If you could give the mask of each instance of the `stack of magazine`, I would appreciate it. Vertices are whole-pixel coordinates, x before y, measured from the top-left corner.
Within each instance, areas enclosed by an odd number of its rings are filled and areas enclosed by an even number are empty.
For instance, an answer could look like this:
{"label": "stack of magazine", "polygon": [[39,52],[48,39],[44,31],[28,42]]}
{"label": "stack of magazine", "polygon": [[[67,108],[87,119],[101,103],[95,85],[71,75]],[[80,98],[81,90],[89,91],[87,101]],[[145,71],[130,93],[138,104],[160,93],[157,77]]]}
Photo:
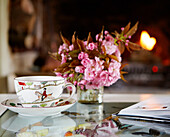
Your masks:
{"label": "stack of magazine", "polygon": [[128,124],[137,125],[135,126],[152,127],[162,129],[170,134],[170,95],[166,95],[168,96],[153,97],[148,99],[144,101],[142,101],[127,108],[123,109],[117,114],[113,114],[113,116],[118,116],[121,123]]}

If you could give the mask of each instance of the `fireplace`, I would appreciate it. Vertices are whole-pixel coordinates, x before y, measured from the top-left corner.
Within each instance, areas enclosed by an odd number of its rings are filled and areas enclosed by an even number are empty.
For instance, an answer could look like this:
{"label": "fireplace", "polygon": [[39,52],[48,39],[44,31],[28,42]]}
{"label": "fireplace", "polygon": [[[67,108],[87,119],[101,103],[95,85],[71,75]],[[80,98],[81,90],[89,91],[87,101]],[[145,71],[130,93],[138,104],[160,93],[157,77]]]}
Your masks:
{"label": "fireplace", "polygon": [[[155,37],[150,37],[150,36],[147,31],[143,30],[142,29],[140,36],[140,40],[136,42],[141,45],[144,48],[140,51],[132,53],[129,59],[128,65],[123,69],[129,73],[125,76],[125,77],[130,84],[134,85],[143,86],[147,86],[162,87],[169,88],[170,86],[170,80],[169,78],[170,74],[169,53],[169,49],[167,49],[167,50],[162,47],[165,47],[160,45],[165,43],[156,42],[161,38],[156,35],[155,36]],[[169,45],[165,46],[168,47]],[[157,39],[155,38],[156,37],[157,37]]]}

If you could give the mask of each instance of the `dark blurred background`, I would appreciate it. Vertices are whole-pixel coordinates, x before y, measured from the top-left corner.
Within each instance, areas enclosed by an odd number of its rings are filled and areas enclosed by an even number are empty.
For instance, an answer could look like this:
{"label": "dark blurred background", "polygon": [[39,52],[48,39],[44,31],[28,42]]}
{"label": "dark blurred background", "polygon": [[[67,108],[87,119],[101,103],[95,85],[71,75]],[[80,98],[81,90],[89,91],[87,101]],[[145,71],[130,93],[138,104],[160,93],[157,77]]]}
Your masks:
{"label": "dark blurred background", "polygon": [[168,88],[170,87],[170,17],[169,12],[170,0],[144,0],[140,1],[132,0],[105,0],[101,1],[97,0],[87,0],[83,1],[77,0],[9,0],[9,29],[8,33],[9,37],[9,45],[12,52],[15,64],[15,69],[14,71],[17,76],[39,74],[51,74],[52,70],[60,63],[49,58],[48,51],[56,52],[61,43],[60,32],[62,32],[64,36],[70,40],[75,30],[77,35],[81,39],[86,39],[90,31],[93,38],[102,30],[102,26],[111,33],[116,30],[120,33],[120,28],[126,26],[130,21],[132,26],[139,20],[139,25],[137,33],[132,37],[131,41],[140,44],[140,38],[142,30],[146,30],[150,36],[156,38],[156,44],[152,50],[145,50],[134,52],[131,55],[127,50],[123,55],[123,62],[130,64],[124,69],[129,72],[125,77],[128,81],[128,85],[120,80],[112,86],[117,88],[128,86],[141,86]]}

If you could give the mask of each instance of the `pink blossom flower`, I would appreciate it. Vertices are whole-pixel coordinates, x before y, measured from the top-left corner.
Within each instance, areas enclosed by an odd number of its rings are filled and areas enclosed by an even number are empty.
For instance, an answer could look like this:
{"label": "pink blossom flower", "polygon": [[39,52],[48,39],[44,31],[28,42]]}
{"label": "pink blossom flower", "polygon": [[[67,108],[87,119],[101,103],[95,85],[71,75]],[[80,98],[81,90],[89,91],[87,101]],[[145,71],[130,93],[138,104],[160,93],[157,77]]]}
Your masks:
{"label": "pink blossom flower", "polygon": [[59,48],[58,54],[61,54],[63,49],[63,47],[61,45]]}
{"label": "pink blossom flower", "polygon": [[71,56],[70,58],[69,56],[68,60],[72,60]]}
{"label": "pink blossom flower", "polygon": [[129,41],[130,40],[126,40],[127,44]]}
{"label": "pink blossom flower", "polygon": [[84,52],[80,52],[82,53],[79,53],[78,58],[80,60],[82,60],[84,57]]}
{"label": "pink blossom flower", "polygon": [[86,46],[87,45],[87,41],[84,41],[84,45]]}
{"label": "pink blossom flower", "polygon": [[105,85],[108,79],[109,75],[108,71],[104,70],[106,71],[102,71],[100,74],[100,79]]}
{"label": "pink blossom flower", "polygon": [[122,58],[121,59],[121,54],[118,48],[118,46],[115,53],[115,55],[118,59],[119,62],[121,62]]}
{"label": "pink blossom flower", "polygon": [[82,85],[80,87],[82,91],[84,89],[84,85]]}
{"label": "pink blossom flower", "polygon": [[85,58],[88,58],[88,54],[83,52],[81,52],[80,54],[79,52],[78,59],[81,60]]}
{"label": "pink blossom flower", "polygon": [[73,44],[69,46],[69,50],[71,51],[75,49],[74,48]]}
{"label": "pink blossom flower", "polygon": [[121,64],[119,62],[115,61],[116,62],[111,62],[109,65],[108,71],[111,75],[112,74],[114,70],[118,69],[119,70],[121,66]]}
{"label": "pink blossom flower", "polygon": [[84,58],[88,58],[88,54],[86,52],[84,55]]}
{"label": "pink blossom flower", "polygon": [[104,31],[104,33],[106,36],[109,32],[108,31]]}
{"label": "pink blossom flower", "polygon": [[112,54],[116,51],[117,47],[117,46],[113,44],[113,42],[108,41],[104,40],[103,45],[104,46],[106,50],[106,54],[112,55],[110,54]]}
{"label": "pink blossom flower", "polygon": [[63,45],[63,49],[67,49],[68,46],[64,43]]}
{"label": "pink blossom flower", "polygon": [[69,46],[64,43],[62,48],[68,52],[69,51],[68,47]]}
{"label": "pink blossom flower", "polygon": [[80,85],[86,85],[87,81],[86,83],[86,80],[82,80],[77,84]]}
{"label": "pink blossom flower", "polygon": [[91,68],[87,68],[85,69],[84,78],[85,80],[90,81],[94,79],[95,78],[95,74],[94,71],[91,70]]}
{"label": "pink blossom flower", "polygon": [[102,38],[101,39],[100,37],[99,42],[102,42]]}
{"label": "pink blossom flower", "polygon": [[87,47],[85,47],[89,50],[94,50],[96,47],[97,46],[93,43],[89,43]]}
{"label": "pink blossom flower", "polygon": [[62,74],[58,72],[55,72],[55,75],[58,76],[62,76]]}
{"label": "pink blossom flower", "polygon": [[72,73],[68,75],[70,76],[68,77],[74,77],[74,74]]}
{"label": "pink blossom flower", "polygon": [[114,44],[114,39],[111,35],[107,34],[105,37],[105,40],[108,41],[113,42]]}
{"label": "pink blossom flower", "polygon": [[74,85],[78,84],[77,83],[77,81],[74,81]]}
{"label": "pink blossom flower", "polygon": [[88,58],[86,58],[82,60],[81,63],[84,67],[86,67],[91,66],[91,65],[93,61]]}
{"label": "pink blossom flower", "polygon": [[67,78],[68,74],[64,74],[63,77],[63,78]]}
{"label": "pink blossom flower", "polygon": [[117,76],[109,76],[108,79],[108,81],[105,86],[109,86],[113,84],[119,79],[121,78]]}
{"label": "pink blossom flower", "polygon": [[62,58],[61,64],[66,63],[67,57],[63,54],[61,54]]}
{"label": "pink blossom flower", "polygon": [[84,73],[84,67],[82,66],[76,66],[75,68],[75,72],[82,73]]}
{"label": "pink blossom flower", "polygon": [[104,68],[103,64],[104,62],[105,61],[101,60],[97,57],[95,57],[95,62],[96,60],[95,67],[95,73],[97,74],[101,72]]}
{"label": "pink blossom flower", "polygon": [[124,28],[124,27],[122,27],[121,29],[123,32]]}
{"label": "pink blossom flower", "polygon": [[128,36],[129,39],[131,39],[131,36]]}
{"label": "pink blossom flower", "polygon": [[100,39],[99,38],[99,34],[96,35],[96,40]]}

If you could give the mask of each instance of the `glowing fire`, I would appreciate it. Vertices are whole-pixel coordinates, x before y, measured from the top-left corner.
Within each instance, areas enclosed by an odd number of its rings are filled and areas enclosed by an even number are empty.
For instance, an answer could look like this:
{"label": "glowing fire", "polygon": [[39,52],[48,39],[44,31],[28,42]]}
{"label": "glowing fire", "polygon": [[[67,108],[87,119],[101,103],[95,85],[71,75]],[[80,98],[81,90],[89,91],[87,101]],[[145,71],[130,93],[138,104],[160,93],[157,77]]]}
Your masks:
{"label": "glowing fire", "polygon": [[156,43],[156,39],[154,37],[150,37],[150,36],[146,31],[142,31],[140,39],[140,43],[143,48],[147,50],[150,50],[151,51]]}

